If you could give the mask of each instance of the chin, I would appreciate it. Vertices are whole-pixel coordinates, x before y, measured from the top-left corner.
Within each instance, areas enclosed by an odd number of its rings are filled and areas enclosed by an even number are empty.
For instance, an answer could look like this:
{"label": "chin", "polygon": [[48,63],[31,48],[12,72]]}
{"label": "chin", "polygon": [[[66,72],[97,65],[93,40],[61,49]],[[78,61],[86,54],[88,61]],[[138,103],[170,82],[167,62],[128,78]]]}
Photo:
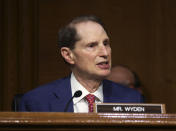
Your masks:
{"label": "chin", "polygon": [[107,77],[110,73],[110,71],[106,71],[108,72],[104,72],[99,75],[103,78]]}

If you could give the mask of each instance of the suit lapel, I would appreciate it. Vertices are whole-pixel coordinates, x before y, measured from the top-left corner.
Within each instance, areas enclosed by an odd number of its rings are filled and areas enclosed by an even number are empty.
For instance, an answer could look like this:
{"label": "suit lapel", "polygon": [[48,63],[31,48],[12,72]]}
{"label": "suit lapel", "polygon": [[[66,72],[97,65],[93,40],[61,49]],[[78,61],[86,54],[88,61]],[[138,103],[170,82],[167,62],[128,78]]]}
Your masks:
{"label": "suit lapel", "polygon": [[[58,81],[57,84],[56,88],[53,90],[53,94],[55,97],[55,99],[51,101],[50,106],[52,111],[54,111],[63,112],[66,106],[66,105],[71,98],[72,97],[71,86],[70,81],[70,77],[66,77],[68,78],[65,78],[61,80]],[[73,112],[73,101],[70,102],[72,103],[70,103],[67,111],[69,112]]]}
{"label": "suit lapel", "polygon": [[119,92],[117,92],[117,89],[116,90],[115,96],[114,93],[115,90],[113,88],[118,88],[119,87],[114,87],[114,86],[111,81],[110,83],[108,80],[103,80],[103,91],[104,101],[102,102],[107,103],[116,103],[119,99],[118,95],[119,97]]}
{"label": "suit lapel", "polygon": [[103,102],[106,103],[110,102],[111,101],[111,97],[110,99],[112,92],[112,86],[108,84],[106,80],[103,80],[103,95],[104,99]]}

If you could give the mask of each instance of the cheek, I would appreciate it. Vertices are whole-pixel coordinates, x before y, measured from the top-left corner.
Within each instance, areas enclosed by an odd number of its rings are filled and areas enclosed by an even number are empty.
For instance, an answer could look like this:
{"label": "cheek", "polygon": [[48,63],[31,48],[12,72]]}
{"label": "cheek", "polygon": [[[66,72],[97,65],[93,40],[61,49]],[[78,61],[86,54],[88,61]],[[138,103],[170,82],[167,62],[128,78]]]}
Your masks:
{"label": "cheek", "polygon": [[85,64],[85,66],[88,66],[96,61],[96,52],[90,52],[83,50],[78,51],[77,49],[77,52],[74,53],[74,58],[75,62],[79,65]]}
{"label": "cheek", "polygon": [[111,56],[111,49],[110,47],[108,51],[110,56]]}
{"label": "cheek", "polygon": [[80,60],[86,60],[88,62],[94,60],[96,57],[94,53],[91,53],[87,52],[89,53],[85,52],[87,53],[82,53],[78,56]]}
{"label": "cheek", "polygon": [[88,66],[89,62],[90,64],[90,60],[89,56],[88,56],[84,54],[80,54],[76,56],[75,59],[76,64],[80,66]]}

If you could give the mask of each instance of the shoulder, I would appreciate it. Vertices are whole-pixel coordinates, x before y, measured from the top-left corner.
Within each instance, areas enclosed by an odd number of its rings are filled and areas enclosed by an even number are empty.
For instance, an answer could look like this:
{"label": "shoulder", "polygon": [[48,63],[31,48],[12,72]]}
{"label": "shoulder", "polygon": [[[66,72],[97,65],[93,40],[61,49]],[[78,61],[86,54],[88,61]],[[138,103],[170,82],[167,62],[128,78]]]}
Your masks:
{"label": "shoulder", "polygon": [[114,81],[106,80],[107,79],[103,80],[103,84],[104,88],[108,88],[108,90],[112,89],[113,90],[121,90],[128,91],[132,91],[135,89],[132,89],[126,86],[122,85],[118,83],[112,82]]}
{"label": "shoulder", "polygon": [[47,99],[47,97],[49,97],[53,95],[53,92],[57,90],[57,91],[61,90],[61,88],[66,84],[64,83],[68,83],[67,81],[71,80],[70,79],[70,77],[64,77],[66,78],[59,79],[43,85],[41,85],[28,92],[23,95],[22,99],[28,100],[35,99],[37,100],[38,98],[38,100],[43,99]]}
{"label": "shoulder", "polygon": [[106,97],[110,97],[114,99],[120,99],[120,102],[143,102],[142,95],[136,90],[125,86],[111,81],[109,80],[104,80],[103,83],[104,96]]}

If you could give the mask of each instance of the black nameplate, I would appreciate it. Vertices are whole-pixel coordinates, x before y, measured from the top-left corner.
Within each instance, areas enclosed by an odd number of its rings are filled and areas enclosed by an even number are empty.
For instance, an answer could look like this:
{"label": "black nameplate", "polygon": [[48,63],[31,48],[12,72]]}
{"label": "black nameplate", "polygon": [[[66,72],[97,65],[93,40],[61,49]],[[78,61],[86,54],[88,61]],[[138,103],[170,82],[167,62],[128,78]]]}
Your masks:
{"label": "black nameplate", "polygon": [[165,105],[163,104],[135,104],[137,103],[130,104],[122,103],[124,104],[118,103],[96,103],[94,106],[94,112],[99,113],[166,113],[165,109]]}

